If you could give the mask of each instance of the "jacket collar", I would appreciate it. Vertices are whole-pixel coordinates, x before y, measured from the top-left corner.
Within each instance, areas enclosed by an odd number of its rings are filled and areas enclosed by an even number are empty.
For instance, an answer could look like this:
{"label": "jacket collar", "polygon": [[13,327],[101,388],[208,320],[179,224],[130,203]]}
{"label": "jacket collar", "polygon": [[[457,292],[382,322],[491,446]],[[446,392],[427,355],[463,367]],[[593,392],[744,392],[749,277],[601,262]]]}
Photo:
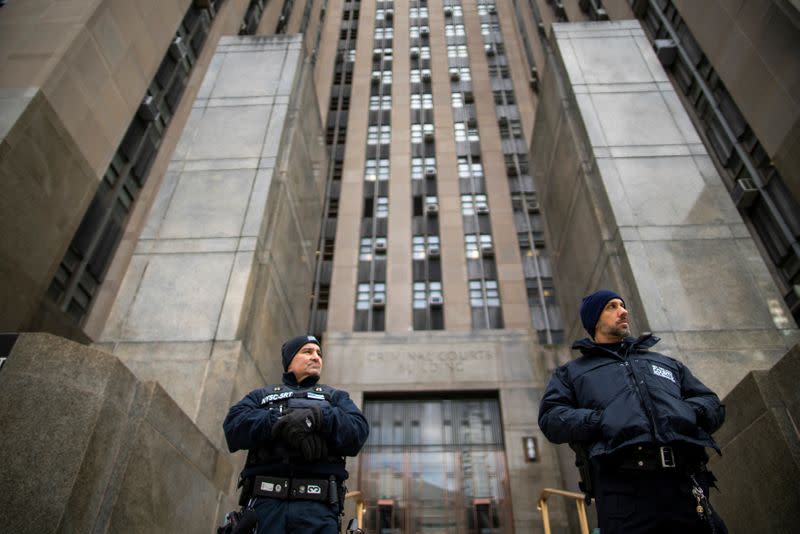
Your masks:
{"label": "jacket collar", "polygon": [[288,372],[283,373],[283,383],[289,387],[298,388],[309,388],[317,384],[319,380],[320,376],[310,376],[306,377],[303,381],[298,383],[297,379],[294,373],[286,371]]}
{"label": "jacket collar", "polygon": [[[637,338],[628,337],[623,340],[623,346],[628,346],[634,349],[649,349],[661,339],[649,332],[645,332]],[[572,344],[572,349],[580,350],[584,355],[595,354],[605,354],[611,352],[599,344],[595,343],[592,339],[587,337],[576,341]]]}

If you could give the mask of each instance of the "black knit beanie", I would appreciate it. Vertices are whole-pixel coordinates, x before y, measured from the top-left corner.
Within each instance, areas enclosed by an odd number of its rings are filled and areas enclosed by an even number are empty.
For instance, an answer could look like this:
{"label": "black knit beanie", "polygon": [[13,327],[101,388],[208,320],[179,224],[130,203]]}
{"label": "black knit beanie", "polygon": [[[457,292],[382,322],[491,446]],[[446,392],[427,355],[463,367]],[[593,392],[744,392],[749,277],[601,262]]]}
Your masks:
{"label": "black knit beanie", "polygon": [[622,300],[624,306],[624,299],[614,292],[606,289],[601,289],[583,298],[580,308],[580,315],[583,326],[592,338],[594,338],[596,325],[605,306],[611,300],[616,298]]}
{"label": "black knit beanie", "polygon": [[282,360],[284,371],[287,371],[292,359],[299,350],[307,343],[313,343],[320,347],[321,347],[320,343],[317,338],[311,335],[299,335],[301,336],[296,336],[288,340],[283,344],[281,349],[282,355]]}

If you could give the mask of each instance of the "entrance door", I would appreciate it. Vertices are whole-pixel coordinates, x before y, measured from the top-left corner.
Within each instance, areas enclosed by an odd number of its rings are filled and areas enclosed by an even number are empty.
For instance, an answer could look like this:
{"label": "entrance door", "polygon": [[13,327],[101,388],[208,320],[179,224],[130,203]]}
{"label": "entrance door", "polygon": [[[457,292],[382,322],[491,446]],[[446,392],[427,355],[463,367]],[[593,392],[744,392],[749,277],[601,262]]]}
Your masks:
{"label": "entrance door", "polygon": [[366,530],[380,534],[491,534],[512,532],[508,487],[499,405],[495,398],[474,399],[386,400],[365,400],[364,412],[371,426],[369,439],[361,454],[360,485],[367,501]]}

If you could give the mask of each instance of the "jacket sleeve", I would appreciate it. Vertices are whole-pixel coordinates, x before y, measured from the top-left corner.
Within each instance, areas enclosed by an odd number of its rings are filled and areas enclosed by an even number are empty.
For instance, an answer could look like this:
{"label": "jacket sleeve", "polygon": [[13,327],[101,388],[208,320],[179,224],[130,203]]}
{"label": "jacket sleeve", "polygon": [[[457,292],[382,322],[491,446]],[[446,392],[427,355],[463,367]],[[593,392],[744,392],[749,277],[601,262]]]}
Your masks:
{"label": "jacket sleeve", "polygon": [[231,452],[253,448],[263,445],[271,439],[271,429],[278,416],[272,411],[261,406],[259,390],[255,390],[231,407],[223,423],[223,428],[228,447]]}
{"label": "jacket sleeve", "polygon": [[369,433],[369,426],[365,417],[346,392],[341,390],[336,390],[332,397],[330,405],[323,408],[323,427],[320,432],[326,439],[329,445],[345,456],[356,456],[365,443]]}
{"label": "jacket sleeve", "polygon": [[681,391],[684,401],[690,404],[697,414],[697,419],[698,425],[709,433],[713,433],[721,427],[725,418],[725,409],[718,396],[693,375],[687,367],[679,363],[682,372],[681,381]]}
{"label": "jacket sleeve", "polygon": [[600,425],[601,413],[596,410],[578,407],[572,387],[565,367],[560,367],[554,373],[547,386],[540,404],[538,423],[543,433],[553,443],[591,442],[601,437],[602,433]]}

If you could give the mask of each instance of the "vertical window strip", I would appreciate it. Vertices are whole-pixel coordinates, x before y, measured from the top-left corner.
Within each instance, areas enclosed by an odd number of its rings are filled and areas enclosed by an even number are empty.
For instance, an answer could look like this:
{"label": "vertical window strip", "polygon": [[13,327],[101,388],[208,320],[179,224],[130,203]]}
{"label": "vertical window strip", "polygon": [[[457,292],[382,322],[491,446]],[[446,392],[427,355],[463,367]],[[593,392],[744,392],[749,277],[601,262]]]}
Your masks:
{"label": "vertical window strip", "polygon": [[351,21],[357,21],[360,8],[360,1],[345,2],[340,29],[342,38],[338,42],[335,63],[335,71],[329,103],[326,135],[330,161],[326,183],[326,191],[313,286],[308,331],[321,339],[327,325],[328,309],[335,244],[339,199],[344,161],[344,154],[352,78],[352,73],[354,68],[357,37],[356,25]]}
{"label": "vertical window strip", "polygon": [[501,25],[494,0],[478,0],[478,11],[481,23],[483,42],[494,90],[494,101],[505,161],[506,172],[511,194],[514,221],[517,233],[533,326],[537,331],[541,344],[563,343],[563,327],[555,295],[549,259],[544,242],[541,218],[535,187],[527,162],[528,144],[525,140],[504,45]]}

